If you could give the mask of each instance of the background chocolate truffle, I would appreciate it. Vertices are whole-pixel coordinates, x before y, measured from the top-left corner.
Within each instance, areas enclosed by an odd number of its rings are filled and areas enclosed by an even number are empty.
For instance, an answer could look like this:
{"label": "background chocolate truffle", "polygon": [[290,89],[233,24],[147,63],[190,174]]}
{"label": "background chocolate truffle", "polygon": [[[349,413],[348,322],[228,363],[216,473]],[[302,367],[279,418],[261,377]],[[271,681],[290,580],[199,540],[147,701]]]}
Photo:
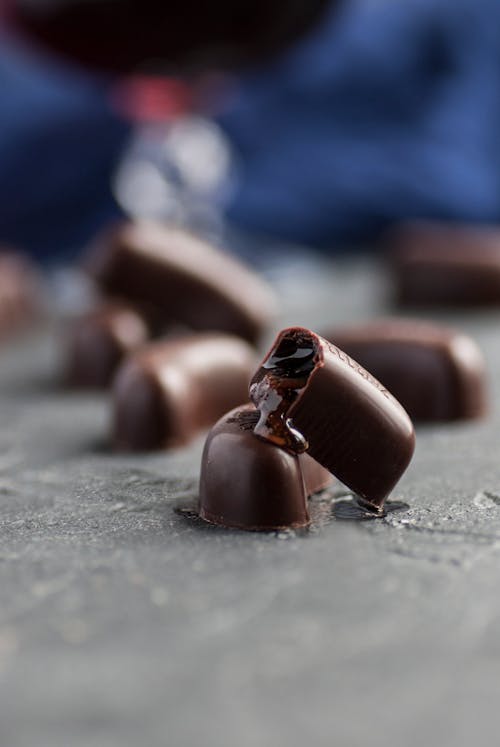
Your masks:
{"label": "background chocolate truffle", "polygon": [[444,326],[419,320],[401,319],[386,319],[355,326],[326,330],[323,336],[356,360],[387,388],[403,406],[414,421],[429,422],[481,418],[487,413],[487,385],[484,359],[476,343],[467,335]]}
{"label": "background chocolate truffle", "polygon": [[118,371],[113,384],[113,438],[116,448],[126,450],[140,450],[161,449],[186,445],[202,430],[211,426],[225,412],[248,399],[248,384],[256,365],[255,353],[247,343],[239,338],[222,334],[194,333],[189,335],[145,345],[128,357]]}
{"label": "background chocolate truffle", "polygon": [[44,310],[42,279],[37,269],[30,259],[20,253],[10,250],[0,250],[0,338],[9,337],[35,320],[38,315]]}
{"label": "background chocolate truffle", "polygon": [[71,386],[86,388],[105,388],[110,384],[119,365],[128,354],[146,342],[149,336],[148,326],[140,314],[132,307],[117,303],[109,303],[101,306],[72,321],[66,332],[66,363],[65,380]]}
{"label": "background chocolate truffle", "polygon": [[393,277],[395,301],[402,306],[500,306],[500,229],[496,228],[463,226],[451,224],[427,223],[416,223],[402,226],[388,235],[386,245]]}
{"label": "background chocolate truffle", "polygon": [[183,324],[195,330],[220,331],[238,335],[254,344],[266,329],[275,311],[274,295],[265,281],[235,258],[187,232],[148,221],[138,221],[123,224],[106,233],[90,252],[85,262],[86,267],[103,291],[139,304],[146,303],[168,324]]}

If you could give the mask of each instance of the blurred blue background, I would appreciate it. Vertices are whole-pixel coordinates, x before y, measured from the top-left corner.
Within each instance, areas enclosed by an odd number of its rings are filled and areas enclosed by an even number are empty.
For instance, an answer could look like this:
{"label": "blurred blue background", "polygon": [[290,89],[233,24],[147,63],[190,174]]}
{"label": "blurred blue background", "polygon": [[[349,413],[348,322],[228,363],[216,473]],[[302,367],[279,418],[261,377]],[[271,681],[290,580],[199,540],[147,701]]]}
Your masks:
{"label": "blurred blue background", "polygon": [[[304,40],[270,64],[240,76],[216,118],[232,144],[236,163],[224,212],[231,223],[245,231],[328,248],[351,243],[370,242],[389,224],[410,218],[430,218],[491,223],[500,220],[500,47],[498,40],[500,5],[497,0],[347,0],[341,13],[333,12]],[[110,109],[110,80],[98,79],[31,54],[4,39],[0,47],[0,241],[15,243],[44,258],[72,257],[99,227],[120,213],[111,193],[110,182],[129,137],[130,125]]]}
{"label": "blurred blue background", "polygon": [[96,230],[120,213],[111,193],[110,179],[124,148],[130,127],[112,112],[107,101],[108,82],[94,79],[80,71],[64,68],[0,37],[0,242],[22,248],[42,259],[58,261],[74,255]]}

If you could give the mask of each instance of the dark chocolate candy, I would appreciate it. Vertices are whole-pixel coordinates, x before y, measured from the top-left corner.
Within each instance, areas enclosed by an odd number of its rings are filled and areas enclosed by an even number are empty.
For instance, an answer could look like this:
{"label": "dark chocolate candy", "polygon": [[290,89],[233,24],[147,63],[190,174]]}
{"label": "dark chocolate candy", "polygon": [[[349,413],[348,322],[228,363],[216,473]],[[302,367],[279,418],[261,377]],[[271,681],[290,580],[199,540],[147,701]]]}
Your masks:
{"label": "dark chocolate candy", "polygon": [[301,328],[291,328],[281,332],[253,379],[250,389],[251,398],[262,414],[254,432],[263,438],[297,452],[306,451],[367,503],[373,510],[381,510],[385,500],[408,465],[413,453],[415,438],[412,423],[404,409],[386,389],[357,363],[335,346],[309,330]]}
{"label": "dark chocolate candy", "polygon": [[104,291],[129,300],[154,306],[166,323],[184,324],[196,330],[222,331],[240,336],[255,343],[267,326],[274,312],[274,298],[266,283],[238,260],[189,233],[148,221],[139,221],[123,224],[108,233],[93,249],[87,260],[87,268]]}
{"label": "dark chocolate candy", "polygon": [[340,328],[327,331],[323,336],[357,361],[380,381],[400,402],[414,421],[429,422],[479,418],[487,413],[487,389],[484,359],[475,342],[468,336],[443,326],[418,320],[388,319],[347,328]]}
{"label": "dark chocolate candy", "polygon": [[67,334],[66,367],[66,380],[71,386],[87,388],[105,388],[110,384],[119,365],[128,354],[146,342],[149,337],[148,326],[140,314],[132,307],[117,303],[108,303],[74,320],[71,324]]}
{"label": "dark chocolate candy", "polygon": [[223,416],[209,432],[205,445],[202,460],[199,497],[199,515],[208,522],[227,527],[234,527],[249,530],[274,530],[307,526],[310,522],[307,504],[307,496],[316,491],[325,478],[325,470],[306,454],[298,455],[255,436],[253,430],[259,419],[259,414],[252,405],[235,409]]}
{"label": "dark chocolate candy", "polygon": [[148,344],[131,354],[117,372],[113,386],[113,426],[115,447],[125,450],[140,450],[163,449],[187,444],[202,430],[211,426],[223,413],[248,399],[248,383],[255,368],[255,353],[249,345],[239,338],[222,334],[194,333],[190,335]]}
{"label": "dark chocolate candy", "polygon": [[[304,483],[306,496],[309,497],[316,493],[320,492],[330,486],[334,481],[332,474],[309,455],[306,453],[298,454],[301,472]],[[260,413],[251,402],[235,408],[221,418],[214,428],[222,427],[230,433],[244,432],[245,433],[252,432],[259,421],[260,417]],[[253,438],[259,441],[263,440],[252,433]],[[225,456],[231,458],[229,453]]]}
{"label": "dark chocolate candy", "polygon": [[389,235],[387,241],[394,280],[396,301],[401,305],[414,306],[477,306],[500,305],[500,230],[496,228],[462,226],[451,224],[416,223],[403,226]]}

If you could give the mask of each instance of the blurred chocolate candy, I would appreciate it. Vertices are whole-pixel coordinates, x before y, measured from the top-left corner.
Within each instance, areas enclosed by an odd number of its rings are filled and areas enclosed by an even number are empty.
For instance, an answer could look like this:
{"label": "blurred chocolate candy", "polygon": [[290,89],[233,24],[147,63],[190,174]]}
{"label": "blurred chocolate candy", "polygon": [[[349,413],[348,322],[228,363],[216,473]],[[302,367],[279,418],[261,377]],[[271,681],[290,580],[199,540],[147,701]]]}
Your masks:
{"label": "blurred chocolate candy", "polygon": [[394,281],[396,302],[405,306],[479,306],[500,305],[500,228],[463,226],[454,224],[415,223],[402,226],[388,235],[387,244]]}
{"label": "blurred chocolate candy", "polygon": [[440,325],[417,320],[399,319],[387,319],[346,328],[330,329],[322,335],[357,361],[380,381],[400,402],[414,421],[429,422],[479,418],[487,413],[487,386],[483,356],[476,344],[469,336]]}
{"label": "blurred chocolate candy", "polygon": [[113,436],[116,449],[145,451],[186,445],[202,430],[211,426],[227,410],[248,400],[248,384],[256,364],[255,353],[247,343],[239,338],[223,334],[195,333],[189,335],[147,344],[128,357],[118,371],[113,384]]}
{"label": "blurred chocolate candy", "polygon": [[10,336],[24,327],[38,316],[42,310],[42,282],[38,271],[32,262],[22,254],[12,251],[0,251],[0,338]]}
{"label": "blurred chocolate candy", "polygon": [[195,330],[221,331],[237,335],[253,343],[257,341],[270,322],[275,309],[273,294],[265,282],[238,260],[185,231],[146,221],[124,223],[106,234],[94,248],[87,259],[86,266],[104,292],[155,308],[157,318],[161,316],[165,324],[183,324]]}
{"label": "blurred chocolate candy", "polygon": [[393,396],[372,376],[340,349],[309,330],[301,328],[290,328],[281,332],[254,377],[250,389],[251,399],[262,415],[254,430],[256,435],[297,453],[306,451],[360,497],[367,506],[378,513],[382,511],[385,500],[407,467],[413,454],[415,438],[412,424],[406,412]]}
{"label": "blurred chocolate candy", "polygon": [[117,302],[105,304],[72,321],[67,332],[66,355],[66,381],[72,386],[86,388],[105,388],[110,384],[119,365],[128,354],[146,342],[149,336],[148,326],[138,311],[129,306]]}

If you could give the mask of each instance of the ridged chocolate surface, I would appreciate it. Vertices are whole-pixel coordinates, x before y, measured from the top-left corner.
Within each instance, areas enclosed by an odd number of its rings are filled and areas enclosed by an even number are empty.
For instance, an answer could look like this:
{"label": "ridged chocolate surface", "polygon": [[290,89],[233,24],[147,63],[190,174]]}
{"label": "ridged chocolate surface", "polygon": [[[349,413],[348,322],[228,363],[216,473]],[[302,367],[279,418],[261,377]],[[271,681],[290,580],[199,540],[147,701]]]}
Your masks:
{"label": "ridged chocolate surface", "polygon": [[[308,453],[352,490],[374,507],[380,507],[397,482],[408,465],[413,453],[415,437],[412,424],[405,410],[385,388],[356,362],[328,341],[305,329],[291,328],[281,332],[253,380],[253,384],[262,380],[269,373],[266,364],[285,343],[307,339],[315,348],[315,365],[306,382],[297,392],[295,398],[287,408],[286,417],[291,419],[293,425],[308,441]],[[281,379],[273,384],[279,388],[284,380]]]}
{"label": "ridged chocolate surface", "polygon": [[113,387],[113,438],[116,449],[147,451],[186,445],[203,429],[211,426],[225,412],[248,399],[248,383],[256,364],[254,350],[241,339],[228,335],[204,333],[194,334],[148,344],[129,356],[117,373]]}
{"label": "ridged chocolate surface", "polygon": [[86,262],[86,267],[104,291],[129,300],[155,307],[157,319],[161,315],[165,324],[180,323],[197,330],[221,331],[238,335],[251,342],[256,342],[269,323],[275,310],[273,294],[264,281],[236,259],[187,232],[147,221],[139,221],[120,225],[106,234],[90,253]]}
{"label": "ridged chocolate surface", "polygon": [[415,320],[403,319],[388,319],[349,327],[342,327],[325,331],[323,336],[345,352],[373,374],[400,402],[414,421],[429,422],[480,418],[486,414],[488,409],[487,383],[483,356],[474,340],[469,336],[444,326]]}

